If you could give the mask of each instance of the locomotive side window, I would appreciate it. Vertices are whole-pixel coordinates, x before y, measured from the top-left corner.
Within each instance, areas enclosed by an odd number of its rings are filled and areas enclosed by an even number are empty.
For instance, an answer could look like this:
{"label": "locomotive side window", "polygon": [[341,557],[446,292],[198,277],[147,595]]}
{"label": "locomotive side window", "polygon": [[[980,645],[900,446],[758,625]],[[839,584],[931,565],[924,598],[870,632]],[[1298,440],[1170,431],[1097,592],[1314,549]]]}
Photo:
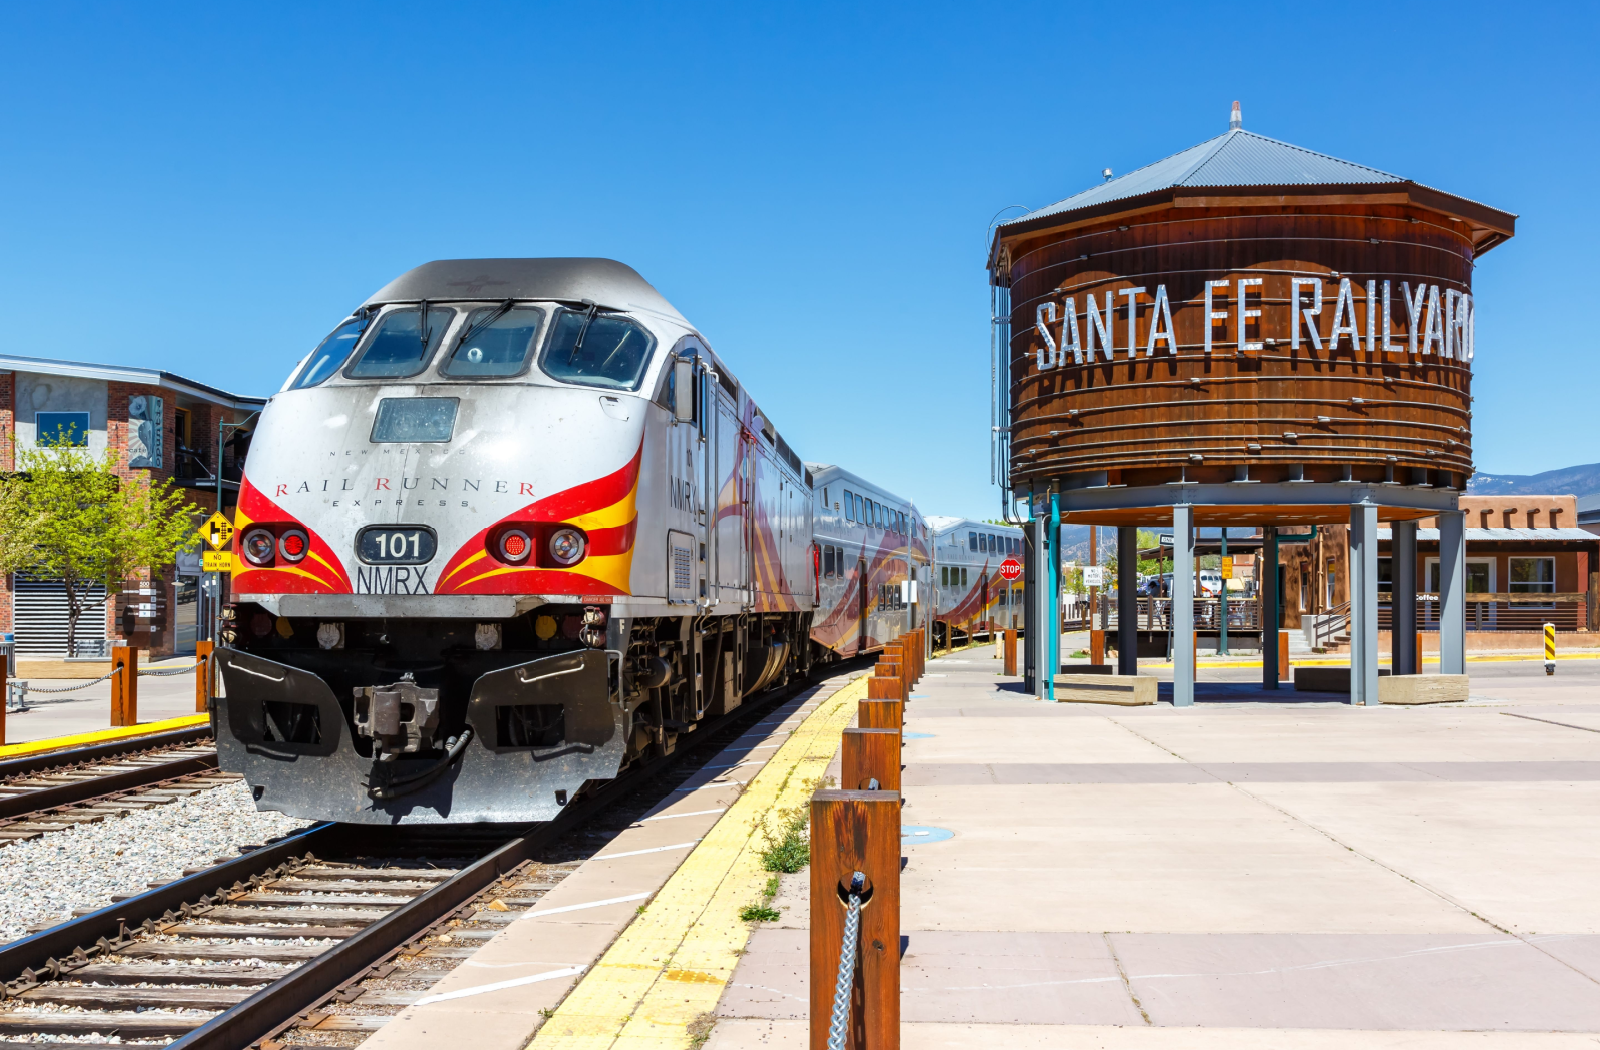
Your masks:
{"label": "locomotive side window", "polygon": [[649,362],[655,340],[643,328],[622,316],[585,311],[562,310],[558,315],[541,359],[542,370],[558,381],[627,390],[636,389]]}
{"label": "locomotive side window", "polygon": [[368,318],[357,318],[343,323],[325,338],[312,353],[299,373],[289,385],[289,389],[300,389],[318,385],[342,367],[357,344],[368,323]]}
{"label": "locomotive side window", "polygon": [[456,314],[454,309],[429,305],[425,311],[420,307],[409,307],[392,310],[384,314],[365,341],[360,355],[345,374],[352,378],[401,378],[416,375],[424,369],[438,347]]}
{"label": "locomotive side window", "polygon": [[443,374],[455,377],[503,377],[519,375],[525,370],[536,340],[544,311],[529,307],[495,307],[473,311],[455,349],[441,370]]}
{"label": "locomotive side window", "polygon": [[459,402],[459,398],[414,397],[410,398],[384,398],[380,402],[370,439],[373,443],[396,442],[447,442],[451,439]]}
{"label": "locomotive side window", "polygon": [[852,493],[848,490],[844,490],[843,495],[843,501],[844,513],[846,520],[852,522],[856,520],[856,516]]}

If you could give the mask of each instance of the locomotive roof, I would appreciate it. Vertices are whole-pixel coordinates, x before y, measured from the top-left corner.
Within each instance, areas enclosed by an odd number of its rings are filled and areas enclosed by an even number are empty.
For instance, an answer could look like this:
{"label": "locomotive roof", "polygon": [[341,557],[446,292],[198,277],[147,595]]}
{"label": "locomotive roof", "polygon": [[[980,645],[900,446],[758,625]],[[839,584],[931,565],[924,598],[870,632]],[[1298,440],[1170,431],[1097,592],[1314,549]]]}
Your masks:
{"label": "locomotive roof", "polygon": [[651,285],[625,263],[603,258],[511,258],[437,260],[417,266],[388,283],[362,305],[398,302],[523,299],[579,302],[586,299],[606,307],[628,310],[639,309],[663,315],[688,325],[680,313]]}

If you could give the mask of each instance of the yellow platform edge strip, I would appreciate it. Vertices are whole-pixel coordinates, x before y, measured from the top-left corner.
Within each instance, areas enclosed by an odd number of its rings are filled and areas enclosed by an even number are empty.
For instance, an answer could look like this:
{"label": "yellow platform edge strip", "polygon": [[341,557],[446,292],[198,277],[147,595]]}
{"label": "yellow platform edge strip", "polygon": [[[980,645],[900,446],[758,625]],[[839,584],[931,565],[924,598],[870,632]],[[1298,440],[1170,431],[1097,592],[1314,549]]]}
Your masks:
{"label": "yellow platform edge strip", "polygon": [[209,716],[205,714],[196,714],[129,726],[0,746],[0,759],[18,757],[50,751],[113,741],[192,727],[207,723]]}
{"label": "yellow platform edge strip", "polygon": [[798,726],[645,909],[639,914],[543,1024],[528,1047],[567,1050],[690,1048],[689,1025],[716,1007],[751,934],[750,924],[739,918],[740,908],[759,901],[767,876],[759,855],[766,842],[758,829],[781,810],[803,805],[837,752],[841,735],[856,713],[856,701],[866,698],[865,676],[840,687]]}

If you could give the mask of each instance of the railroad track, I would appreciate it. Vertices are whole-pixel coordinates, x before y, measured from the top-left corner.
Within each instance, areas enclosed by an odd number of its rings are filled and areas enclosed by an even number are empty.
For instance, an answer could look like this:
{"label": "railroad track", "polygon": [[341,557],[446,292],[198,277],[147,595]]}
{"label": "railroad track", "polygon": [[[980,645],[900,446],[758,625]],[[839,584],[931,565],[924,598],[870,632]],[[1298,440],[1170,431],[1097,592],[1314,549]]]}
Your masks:
{"label": "railroad track", "polygon": [[504,825],[378,827],[322,824],[0,948],[0,972],[5,1000],[0,1006],[0,1047],[106,1047],[111,1040],[168,1043],[175,1050],[228,1050],[359,1044],[511,921],[521,916],[582,860],[546,863],[539,856],[631,794],[646,808],[699,766],[750,723],[811,683],[782,687],[693,734],[693,743],[575,801],[552,823],[512,828]]}
{"label": "railroad track", "polygon": [[132,811],[171,803],[176,799],[237,779],[237,775],[217,771],[216,753],[207,726],[123,741],[0,762],[0,847],[84,823],[91,823]]}

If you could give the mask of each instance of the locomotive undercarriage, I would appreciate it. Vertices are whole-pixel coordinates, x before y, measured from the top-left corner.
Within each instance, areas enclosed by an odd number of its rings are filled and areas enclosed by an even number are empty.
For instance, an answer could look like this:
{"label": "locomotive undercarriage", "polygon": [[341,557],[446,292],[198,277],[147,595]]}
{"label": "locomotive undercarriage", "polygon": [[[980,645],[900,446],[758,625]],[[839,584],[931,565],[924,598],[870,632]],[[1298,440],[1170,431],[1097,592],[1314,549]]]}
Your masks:
{"label": "locomotive undercarriage", "polygon": [[233,608],[216,659],[220,689],[211,703],[221,766],[244,774],[260,807],[308,818],[365,823],[521,822],[549,820],[585,790],[653,757],[673,753],[684,736],[753,695],[810,671],[809,613],[642,618],[613,615],[609,606],[546,605],[504,621],[406,618],[322,620],[273,616],[256,605]]}

